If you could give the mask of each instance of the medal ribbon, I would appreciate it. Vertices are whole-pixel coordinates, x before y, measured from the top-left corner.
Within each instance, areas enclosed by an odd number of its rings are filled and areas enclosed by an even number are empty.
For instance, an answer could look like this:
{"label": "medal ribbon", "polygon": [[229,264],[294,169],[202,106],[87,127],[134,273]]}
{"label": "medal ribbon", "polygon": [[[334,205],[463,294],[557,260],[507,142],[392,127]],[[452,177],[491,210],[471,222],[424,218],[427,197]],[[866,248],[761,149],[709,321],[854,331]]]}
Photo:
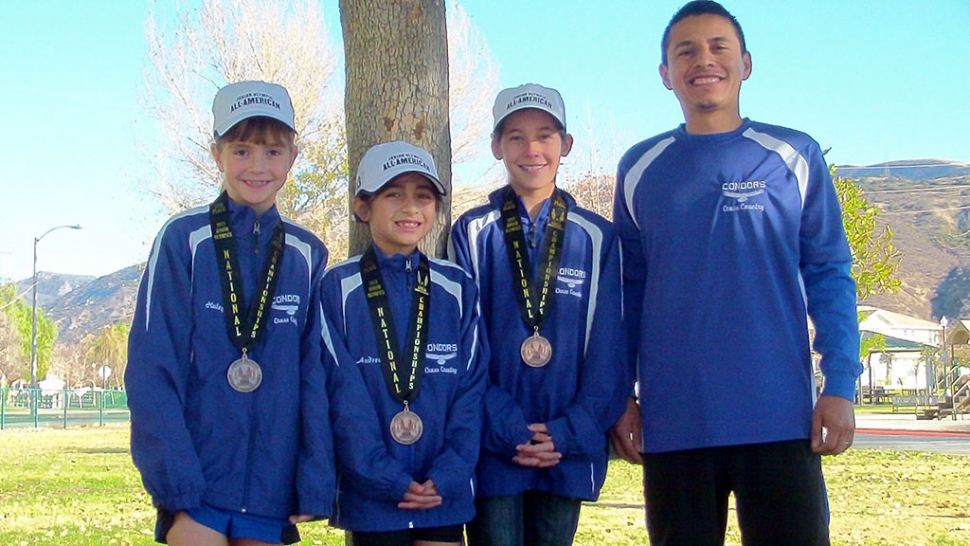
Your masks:
{"label": "medal ribbon", "polygon": [[554,287],[553,283],[558,274],[558,268],[562,252],[567,212],[567,205],[559,190],[555,189],[551,197],[551,204],[549,218],[544,232],[543,243],[539,256],[538,282],[533,281],[530,274],[532,270],[523,226],[519,214],[518,203],[514,192],[509,188],[503,197],[502,214],[505,243],[516,289],[514,290],[522,319],[537,334],[543,323],[551,312],[553,301]]}
{"label": "medal ribbon", "polygon": [[210,206],[210,224],[214,242],[222,289],[224,314],[229,335],[235,346],[240,349],[245,357],[247,351],[257,345],[265,330],[265,325],[269,315],[268,311],[279,280],[277,269],[281,263],[284,247],[284,231],[282,218],[277,224],[270,239],[270,250],[263,264],[262,290],[257,293],[257,303],[248,308],[248,314],[243,321],[243,311],[246,307],[242,290],[242,274],[239,264],[237,246],[231,227],[228,194],[224,191]]}
{"label": "medal ribbon", "polygon": [[382,345],[379,351],[386,384],[392,397],[404,403],[406,410],[409,403],[416,398],[421,384],[429,328],[428,319],[430,308],[430,270],[428,258],[421,253],[416,274],[417,281],[413,289],[412,306],[406,341],[406,358],[410,368],[407,372],[407,383],[404,383],[399,364],[401,355],[395,324],[373,246],[372,244],[360,259],[361,274],[376,338]]}

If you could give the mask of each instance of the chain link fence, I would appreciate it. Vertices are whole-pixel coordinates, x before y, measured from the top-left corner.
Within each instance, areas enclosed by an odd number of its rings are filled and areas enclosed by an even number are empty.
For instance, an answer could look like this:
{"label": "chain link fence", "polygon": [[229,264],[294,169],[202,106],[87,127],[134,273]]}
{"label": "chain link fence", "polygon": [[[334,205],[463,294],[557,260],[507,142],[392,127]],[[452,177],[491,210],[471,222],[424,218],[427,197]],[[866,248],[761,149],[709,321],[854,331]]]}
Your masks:
{"label": "chain link fence", "polygon": [[0,430],[17,427],[38,427],[100,426],[110,422],[129,422],[130,414],[127,405],[127,395],[124,390],[91,388],[52,390],[37,388],[11,388],[0,388]]}

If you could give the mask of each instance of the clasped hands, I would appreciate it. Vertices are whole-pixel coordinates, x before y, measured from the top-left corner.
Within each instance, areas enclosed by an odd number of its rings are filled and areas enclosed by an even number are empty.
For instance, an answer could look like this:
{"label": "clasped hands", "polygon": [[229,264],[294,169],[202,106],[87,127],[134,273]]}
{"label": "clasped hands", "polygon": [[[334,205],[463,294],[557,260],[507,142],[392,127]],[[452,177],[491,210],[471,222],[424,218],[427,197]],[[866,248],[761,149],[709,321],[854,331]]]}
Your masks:
{"label": "clasped hands", "polygon": [[527,443],[516,446],[516,455],[511,459],[515,463],[524,467],[547,468],[557,465],[563,455],[557,451],[553,440],[546,425],[542,423],[532,423],[526,428],[534,434]]}

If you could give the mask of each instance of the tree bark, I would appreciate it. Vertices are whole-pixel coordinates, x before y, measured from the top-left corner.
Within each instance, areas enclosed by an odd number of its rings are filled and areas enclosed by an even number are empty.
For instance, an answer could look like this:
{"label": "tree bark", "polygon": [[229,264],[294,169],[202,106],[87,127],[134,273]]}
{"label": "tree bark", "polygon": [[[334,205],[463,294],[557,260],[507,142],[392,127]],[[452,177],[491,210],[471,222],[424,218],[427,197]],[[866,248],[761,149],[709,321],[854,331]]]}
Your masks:
{"label": "tree bark", "polygon": [[[349,168],[348,207],[353,198],[357,166],[362,155],[371,145],[394,140],[403,140],[426,149],[434,159],[441,181],[448,192],[439,210],[437,224],[422,244],[422,249],[430,256],[443,256],[450,228],[451,178],[451,142],[448,105],[448,48],[444,0],[384,0],[376,1],[340,0],[339,4],[345,53],[346,80],[345,105]],[[354,221],[351,214],[349,256],[362,253],[371,240],[369,226]]]}

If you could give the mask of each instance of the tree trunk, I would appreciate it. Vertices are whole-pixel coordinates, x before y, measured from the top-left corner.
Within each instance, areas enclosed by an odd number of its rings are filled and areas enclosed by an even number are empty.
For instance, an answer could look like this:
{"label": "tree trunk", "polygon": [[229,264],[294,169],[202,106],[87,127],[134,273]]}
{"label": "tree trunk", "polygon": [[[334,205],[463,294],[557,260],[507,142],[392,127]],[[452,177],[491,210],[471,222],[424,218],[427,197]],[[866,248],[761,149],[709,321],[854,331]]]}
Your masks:
{"label": "tree trunk", "polygon": [[[437,224],[422,244],[422,249],[431,256],[443,256],[450,228],[451,178],[451,150],[448,103],[448,48],[444,0],[384,0],[378,1],[340,0],[339,4],[345,52],[346,79],[345,108],[350,179],[348,206],[353,197],[357,166],[362,155],[371,145],[394,140],[403,140],[426,149],[434,159],[442,183],[448,192],[439,211]],[[371,240],[369,227],[350,219],[349,256],[360,254]]]}

